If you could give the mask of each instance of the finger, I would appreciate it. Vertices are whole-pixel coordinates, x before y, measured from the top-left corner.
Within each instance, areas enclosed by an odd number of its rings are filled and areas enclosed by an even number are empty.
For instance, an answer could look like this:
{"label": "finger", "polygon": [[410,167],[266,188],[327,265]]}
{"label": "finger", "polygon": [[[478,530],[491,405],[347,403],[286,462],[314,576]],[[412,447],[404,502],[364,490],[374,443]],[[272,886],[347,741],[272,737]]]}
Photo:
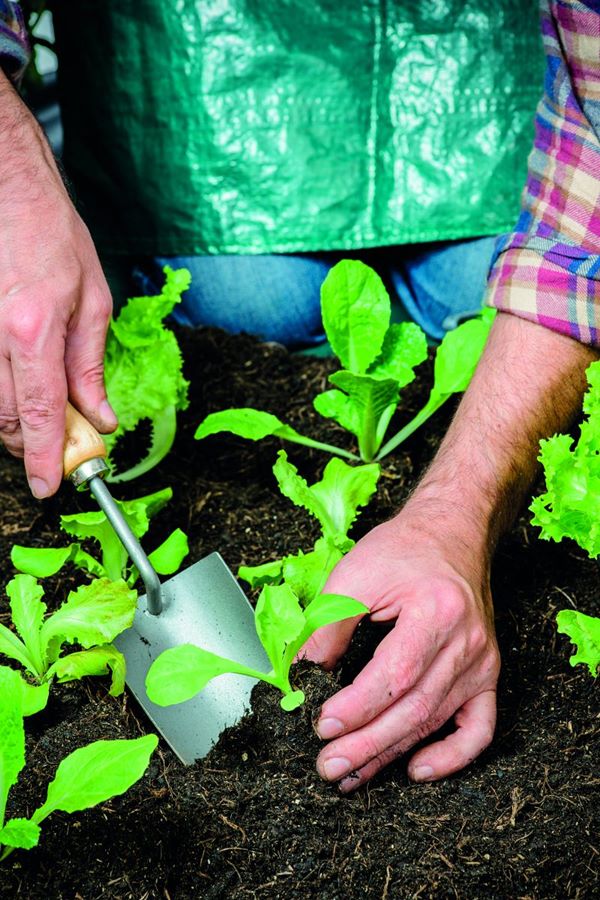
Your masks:
{"label": "finger", "polygon": [[16,402],[13,378],[9,361],[4,357],[0,357],[0,439],[11,454],[19,458],[23,458],[23,440]]}
{"label": "finger", "polygon": [[317,759],[317,771],[327,780],[338,780],[361,769],[371,761],[386,754],[388,758],[391,748],[397,747],[397,753],[405,751],[441,726],[464,701],[464,695],[452,691],[457,679],[454,653],[448,652],[439,654],[423,679],[399,700],[363,726],[332,741],[322,750]]}
{"label": "finger", "polygon": [[12,324],[11,360],[16,402],[23,438],[25,465],[30,488],[37,499],[49,496],[57,490],[62,479],[67,389],[64,367],[64,334],[57,333],[58,326],[55,318],[42,308],[27,307],[16,323]]}
{"label": "finger", "polygon": [[496,690],[487,690],[468,700],[457,712],[455,718],[457,730],[442,740],[432,744],[417,752],[411,759],[408,770],[409,777],[415,781],[432,781],[442,778],[462,769],[474,760],[492,742],[496,721]]}
{"label": "finger", "polygon": [[70,323],[66,338],[65,359],[69,395],[77,408],[98,430],[104,433],[113,431],[117,425],[117,418],[108,401],[104,381],[104,357],[107,331],[112,310],[112,300],[107,284],[89,288],[80,307]]}
{"label": "finger", "polygon": [[352,731],[370,722],[407,692],[417,683],[433,662],[440,648],[438,633],[434,626],[426,628],[414,621],[414,617],[408,612],[402,612],[398,618],[392,631],[383,638],[372,659],[351,683],[324,703],[316,727],[317,732],[322,739],[330,739]]}
{"label": "finger", "polygon": [[397,743],[370,761],[360,769],[354,771],[339,781],[338,788],[342,794],[347,794],[356,790],[373,778],[376,774],[402,755],[404,751],[403,743]]}

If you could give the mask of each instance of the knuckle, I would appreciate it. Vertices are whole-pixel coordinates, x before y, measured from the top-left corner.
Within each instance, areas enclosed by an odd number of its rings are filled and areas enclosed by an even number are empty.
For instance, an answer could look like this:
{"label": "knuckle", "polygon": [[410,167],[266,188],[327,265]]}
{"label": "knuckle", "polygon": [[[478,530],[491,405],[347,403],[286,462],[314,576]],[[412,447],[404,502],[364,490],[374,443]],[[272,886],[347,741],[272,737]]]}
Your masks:
{"label": "knuckle", "polygon": [[27,427],[36,430],[43,429],[47,427],[57,413],[59,404],[57,398],[32,398],[25,399],[19,409],[19,417],[22,424]]}
{"label": "knuckle", "polygon": [[473,626],[469,635],[469,650],[471,655],[480,656],[485,650],[488,645],[488,634],[484,624],[480,622]]}
{"label": "knuckle", "polygon": [[373,735],[365,735],[363,744],[361,749],[362,751],[362,756],[368,761],[374,760],[382,755],[387,748]]}
{"label": "knuckle", "polygon": [[428,723],[432,716],[433,711],[431,701],[426,696],[421,693],[414,693],[410,698],[411,720],[414,724],[414,729],[419,730]]}
{"label": "knuckle", "polygon": [[441,622],[447,627],[452,625],[461,617],[464,612],[465,606],[465,594],[463,588],[457,583],[451,581],[445,583],[443,589],[440,590],[438,596],[438,605],[437,614]]}
{"label": "knuckle", "polygon": [[6,442],[5,438],[15,435],[20,429],[20,420],[18,414],[16,412],[0,412],[0,434],[2,435],[2,439]]}
{"label": "knuckle", "polygon": [[19,311],[18,315],[12,316],[6,324],[7,331],[10,337],[25,350],[26,350],[34,345],[43,329],[46,317],[42,309],[33,305],[24,305]]}
{"label": "knuckle", "polygon": [[86,365],[77,373],[77,384],[78,388],[99,385],[97,384],[104,385],[104,365],[102,359],[94,363]]}

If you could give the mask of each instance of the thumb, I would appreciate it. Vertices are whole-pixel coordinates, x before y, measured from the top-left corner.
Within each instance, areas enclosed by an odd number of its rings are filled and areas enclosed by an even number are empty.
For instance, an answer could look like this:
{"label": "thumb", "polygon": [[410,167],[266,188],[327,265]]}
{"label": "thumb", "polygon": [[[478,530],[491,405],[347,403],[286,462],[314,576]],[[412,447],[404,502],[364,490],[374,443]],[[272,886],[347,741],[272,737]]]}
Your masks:
{"label": "thumb", "polygon": [[327,669],[333,668],[346,651],[349,645],[354,632],[362,616],[355,617],[321,627],[312,635],[298,654],[298,659],[307,659],[320,664]]}

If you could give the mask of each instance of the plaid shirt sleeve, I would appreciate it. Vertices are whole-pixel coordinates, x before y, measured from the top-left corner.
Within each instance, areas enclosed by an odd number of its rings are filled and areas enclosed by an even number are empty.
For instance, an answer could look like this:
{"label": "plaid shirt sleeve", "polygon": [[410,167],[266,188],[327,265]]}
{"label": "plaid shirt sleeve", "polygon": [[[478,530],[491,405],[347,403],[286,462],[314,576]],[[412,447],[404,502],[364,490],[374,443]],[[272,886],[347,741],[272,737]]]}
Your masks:
{"label": "plaid shirt sleeve", "polygon": [[486,302],[500,310],[525,318],[589,344],[600,346],[600,0],[542,0],[542,29],[546,58],[544,94],[536,113],[534,149],[529,157],[527,182],[523,193],[521,213],[514,231],[501,240],[488,285]]}
{"label": "plaid shirt sleeve", "polygon": [[12,78],[18,79],[27,65],[29,58],[29,43],[22,13],[19,4],[10,0],[0,0],[0,67],[6,71]]}

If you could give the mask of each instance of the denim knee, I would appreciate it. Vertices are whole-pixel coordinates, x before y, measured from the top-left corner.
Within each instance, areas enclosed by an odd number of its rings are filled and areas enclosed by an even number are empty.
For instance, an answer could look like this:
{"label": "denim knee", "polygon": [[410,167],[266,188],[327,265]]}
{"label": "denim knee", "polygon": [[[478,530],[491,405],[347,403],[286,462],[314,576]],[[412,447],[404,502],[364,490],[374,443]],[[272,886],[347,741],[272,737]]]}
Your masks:
{"label": "denim knee", "polygon": [[192,278],[191,286],[172,315],[175,320],[188,326],[207,325],[221,328],[232,333],[246,332],[265,340],[279,342],[291,348],[315,345],[325,340],[320,313],[320,286],[334,262],[324,254],[320,256],[311,255],[204,256],[157,258],[138,268],[136,275],[140,288],[147,290],[156,290],[156,285],[162,283],[162,269],[164,265],[189,268]]}

